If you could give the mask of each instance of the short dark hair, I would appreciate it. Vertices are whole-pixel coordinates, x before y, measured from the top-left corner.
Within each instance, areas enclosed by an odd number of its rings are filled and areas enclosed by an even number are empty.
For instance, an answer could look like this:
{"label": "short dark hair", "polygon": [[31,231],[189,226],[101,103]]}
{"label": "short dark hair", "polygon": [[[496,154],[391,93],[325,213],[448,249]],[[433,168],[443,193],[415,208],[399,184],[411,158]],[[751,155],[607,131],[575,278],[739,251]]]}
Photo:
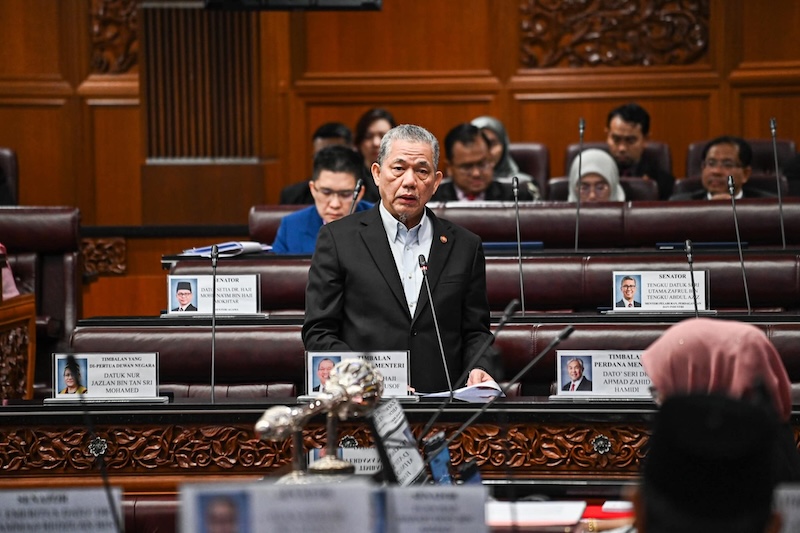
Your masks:
{"label": "short dark hair", "polygon": [[647,136],[649,132],[650,122],[650,117],[648,112],[641,106],[633,102],[614,108],[608,115],[607,120],[607,127],[609,127],[613,118],[618,117],[624,121],[635,124],[639,124],[643,135]]}
{"label": "short dark hair", "polygon": [[625,276],[620,280],[621,285],[627,280],[634,281],[632,282],[636,283],[636,281],[633,277],[629,276]]}
{"label": "short dark hair", "polygon": [[470,123],[466,122],[453,127],[447,134],[444,141],[445,149],[445,154],[448,161],[452,162],[453,156],[453,148],[456,142],[466,145],[470,145],[477,141],[478,138],[482,138],[488,147],[489,143],[484,133],[477,127]]}
{"label": "short dark hair", "polygon": [[352,132],[346,125],[340,122],[327,122],[318,127],[315,131],[312,137],[312,141],[319,139],[325,139],[342,138],[346,144],[352,144]]}
{"label": "short dark hair", "polygon": [[714,146],[722,144],[727,144],[737,146],[739,159],[744,168],[751,165],[752,159],[752,149],[749,143],[743,139],[739,137],[727,135],[723,135],[715,138],[708,142],[703,149],[702,153],[701,160],[705,161],[708,151]]}
{"label": "short dark hair", "polygon": [[393,129],[397,125],[394,117],[388,110],[381,108],[372,108],[363,114],[359,119],[356,125],[355,132],[355,144],[358,145],[365,139],[368,128],[374,122],[382,119],[388,121]]}
{"label": "short dark hair", "polygon": [[334,145],[323,148],[314,157],[312,180],[316,181],[321,171],[326,170],[332,172],[340,172],[352,174],[356,180],[360,179],[365,179],[365,169],[362,157],[356,152],[349,147],[342,145]]}

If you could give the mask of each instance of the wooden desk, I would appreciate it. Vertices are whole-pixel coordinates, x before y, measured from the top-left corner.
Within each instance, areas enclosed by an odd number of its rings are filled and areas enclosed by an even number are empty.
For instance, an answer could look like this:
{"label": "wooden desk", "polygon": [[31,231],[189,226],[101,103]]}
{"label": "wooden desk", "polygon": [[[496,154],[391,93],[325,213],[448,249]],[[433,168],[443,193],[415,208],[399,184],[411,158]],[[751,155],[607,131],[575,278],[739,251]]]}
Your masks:
{"label": "wooden desk", "polygon": [[33,396],[33,387],[36,353],[36,319],[35,298],[33,294],[26,294],[0,302],[0,398],[4,400],[24,398],[30,400]]}

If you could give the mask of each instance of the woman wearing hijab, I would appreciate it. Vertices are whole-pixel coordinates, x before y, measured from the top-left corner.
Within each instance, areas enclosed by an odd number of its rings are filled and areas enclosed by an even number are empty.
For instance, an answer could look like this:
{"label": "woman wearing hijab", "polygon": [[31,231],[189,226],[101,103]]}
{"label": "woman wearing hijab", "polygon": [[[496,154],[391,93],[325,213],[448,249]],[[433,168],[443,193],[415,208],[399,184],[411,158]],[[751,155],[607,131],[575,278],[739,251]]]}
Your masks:
{"label": "woman wearing hijab", "polygon": [[472,120],[471,124],[479,128],[487,141],[489,148],[491,161],[494,165],[494,178],[503,183],[510,183],[513,177],[517,177],[519,181],[527,186],[534,200],[541,199],[541,194],[532,177],[528,174],[520,171],[519,167],[510,155],[509,150],[510,139],[502,122],[492,116],[481,116]]}
{"label": "woman wearing hijab", "polygon": [[[569,192],[568,201],[577,203],[579,194],[581,202],[616,202],[625,201],[625,194],[620,184],[619,172],[615,161],[611,155],[603,150],[597,149],[588,149],[581,152],[580,156],[573,159],[570,170],[569,179]],[[579,158],[580,162],[580,178],[578,174]]]}
{"label": "woman wearing hijab", "polygon": [[722,394],[730,397],[766,403],[773,407],[785,431],[785,438],[781,438],[774,454],[776,461],[774,472],[779,481],[800,481],[800,460],[788,423],[792,406],[790,380],[779,354],[763,332],[755,326],[735,321],[705,318],[693,318],[672,326],[642,354],[641,362],[654,387],[657,401],[663,401],[671,396],[695,393]]}

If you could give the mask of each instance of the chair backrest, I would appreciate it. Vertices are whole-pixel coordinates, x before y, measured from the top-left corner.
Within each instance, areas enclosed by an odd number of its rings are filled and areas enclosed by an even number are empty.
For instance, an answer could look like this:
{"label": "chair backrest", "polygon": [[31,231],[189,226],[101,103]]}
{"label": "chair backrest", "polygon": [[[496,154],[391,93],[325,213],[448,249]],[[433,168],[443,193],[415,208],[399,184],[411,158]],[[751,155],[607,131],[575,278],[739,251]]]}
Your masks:
{"label": "chair backrest", "polygon": [[[745,139],[751,146],[753,154],[751,165],[754,174],[770,174],[774,176],[775,172],[774,153],[771,139]],[[686,156],[686,177],[699,177],[702,173],[701,163],[703,149],[711,139],[694,142],[688,146]],[[789,139],[776,139],[776,143],[779,168],[783,168],[796,154],[796,145],[794,141]]]}
{"label": "chair backrest", "polygon": [[[659,167],[672,174],[672,164],[671,151],[669,145],[663,142],[657,141],[648,141],[645,147],[643,157],[655,161]],[[573,160],[578,154],[580,147],[578,143],[568,145],[565,156],[565,163],[564,174],[569,176],[569,170]],[[583,145],[584,150],[591,148],[596,148],[608,151],[608,146],[606,142],[585,142]]]}
{"label": "chair backrest", "polygon": [[[659,195],[657,182],[636,177],[621,177],[620,184],[625,193],[626,200],[633,201],[651,201],[659,199]],[[550,180],[549,185],[549,194],[547,199],[551,201],[566,201],[568,197],[568,177],[557,177]]]}
{"label": "chair backrest", "polygon": [[[755,189],[777,195],[777,187],[774,173],[756,173],[754,172],[744,186],[745,190],[750,190]],[[673,194],[687,193],[701,190],[703,187],[701,177],[697,176],[693,177],[688,177],[681,180],[676,180],[673,192]],[[783,174],[780,178],[781,195],[784,196],[788,194],[789,187],[787,178]]]}
{"label": "chair backrest", "polygon": [[0,147],[0,205],[18,205],[18,165],[16,151],[6,147]]}
{"label": "chair backrest", "polygon": [[530,143],[509,143],[509,154],[519,167],[521,171],[526,173],[532,176],[540,192],[543,199],[548,197],[548,182],[550,175],[550,164],[549,151],[546,145],[539,143],[528,142]]}

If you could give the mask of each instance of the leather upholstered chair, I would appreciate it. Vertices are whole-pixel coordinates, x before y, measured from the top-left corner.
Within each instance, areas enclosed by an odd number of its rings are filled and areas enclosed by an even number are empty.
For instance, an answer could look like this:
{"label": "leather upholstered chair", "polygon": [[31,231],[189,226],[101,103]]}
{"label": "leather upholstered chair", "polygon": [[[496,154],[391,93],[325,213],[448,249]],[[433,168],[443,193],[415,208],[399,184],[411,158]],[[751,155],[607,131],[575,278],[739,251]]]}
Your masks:
{"label": "leather upholstered chair", "polygon": [[539,189],[542,199],[548,198],[548,183],[550,175],[550,159],[548,147],[541,143],[509,143],[509,154],[519,167],[521,171],[532,176],[536,185]]}
{"label": "leather upholstered chair", "polygon": [[0,147],[0,205],[18,205],[18,166],[16,152],[10,148],[4,147]]}
{"label": "leather upholstered chair", "polygon": [[[648,141],[645,147],[644,153],[644,157],[657,161],[659,167],[666,170],[671,174],[672,172],[672,162],[671,151],[669,145],[663,142],[657,141]],[[569,171],[572,161],[577,155],[579,151],[580,145],[576,143],[568,145],[565,155],[565,160],[564,175],[569,175]],[[583,145],[584,150],[591,148],[596,148],[608,151],[608,146],[606,142],[585,142]]]}

